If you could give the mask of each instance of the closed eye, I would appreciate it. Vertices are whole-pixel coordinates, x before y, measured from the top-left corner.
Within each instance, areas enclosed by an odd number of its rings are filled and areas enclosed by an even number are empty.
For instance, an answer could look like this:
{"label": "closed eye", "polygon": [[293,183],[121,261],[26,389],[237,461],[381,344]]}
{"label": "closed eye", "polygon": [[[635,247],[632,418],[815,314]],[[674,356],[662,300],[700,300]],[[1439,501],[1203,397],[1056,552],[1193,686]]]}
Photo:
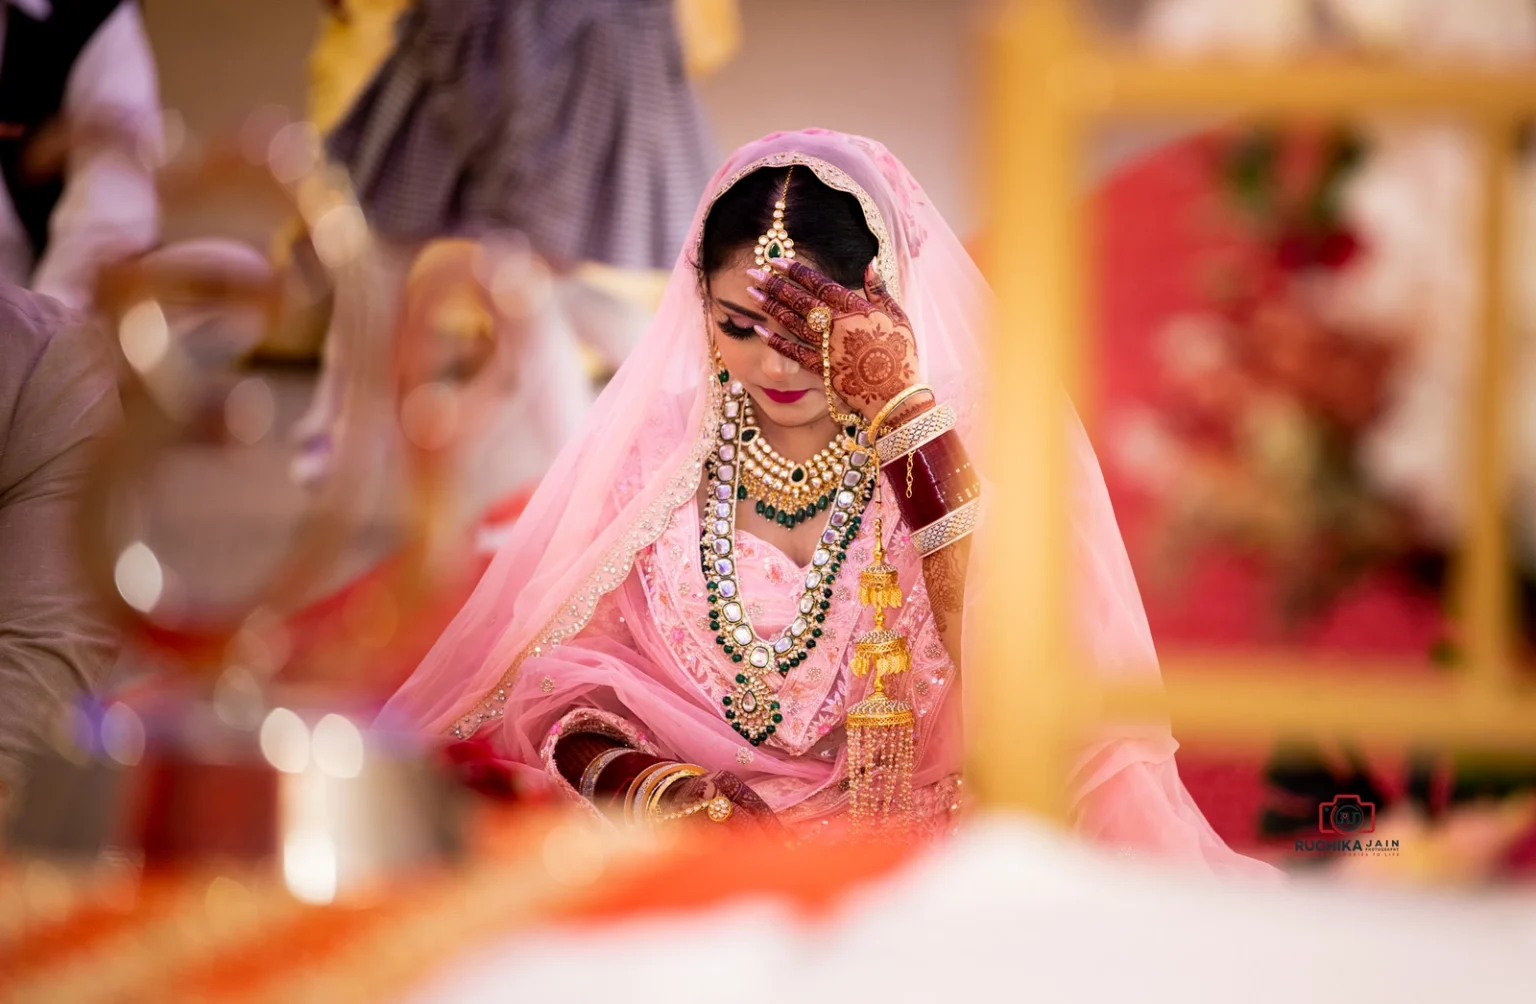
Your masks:
{"label": "closed eye", "polygon": [[756,337],[751,326],[741,326],[732,322],[728,316],[715,322],[721,332],[730,337],[738,339],[744,339]]}

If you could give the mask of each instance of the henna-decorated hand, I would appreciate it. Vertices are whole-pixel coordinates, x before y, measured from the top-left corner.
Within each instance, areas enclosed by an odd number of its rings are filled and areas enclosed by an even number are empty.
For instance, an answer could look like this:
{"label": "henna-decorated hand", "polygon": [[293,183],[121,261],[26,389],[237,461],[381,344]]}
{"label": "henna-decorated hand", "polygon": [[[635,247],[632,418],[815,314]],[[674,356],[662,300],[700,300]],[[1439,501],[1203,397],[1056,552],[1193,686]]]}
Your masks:
{"label": "henna-decorated hand", "polygon": [[749,290],[765,311],[801,341],[792,341],[759,325],[754,329],[772,348],[811,372],[822,373],[822,336],[813,331],[807,317],[818,305],[829,307],[832,317],[829,350],[832,389],[841,399],[867,419],[873,418],[886,402],[917,380],[917,351],[914,333],[905,312],[888,292],[872,261],[866,269],[864,293],[849,290],[806,265],[790,259],[771,259],[771,269],[748,270],[757,284]]}
{"label": "henna-decorated hand", "polygon": [[[729,771],[718,771],[705,775],[686,779],[672,786],[663,798],[666,811],[678,811],[688,806],[720,796],[727,798],[737,807],[725,824],[742,831],[758,831],[772,835],[785,835],[787,831],[767,803],[738,777]],[[695,818],[703,821],[707,817],[700,812]]]}

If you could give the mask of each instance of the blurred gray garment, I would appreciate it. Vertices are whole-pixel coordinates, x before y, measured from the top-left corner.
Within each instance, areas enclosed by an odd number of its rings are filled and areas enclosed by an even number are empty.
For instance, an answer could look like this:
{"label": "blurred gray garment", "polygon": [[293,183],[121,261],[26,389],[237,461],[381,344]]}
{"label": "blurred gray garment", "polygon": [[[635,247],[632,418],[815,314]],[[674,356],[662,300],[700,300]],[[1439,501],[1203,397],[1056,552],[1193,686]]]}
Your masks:
{"label": "blurred gray garment", "polygon": [[115,654],[116,634],[109,616],[93,596],[76,555],[76,507],[96,450],[121,418],[114,367],[105,336],[82,317],[52,298],[0,283],[0,785],[15,787],[27,752],[34,747],[59,710],[103,679]]}
{"label": "blurred gray garment", "polygon": [[557,263],[593,261],[626,268],[671,268],[714,163],[707,128],[688,79],[673,18],[673,0],[420,0],[400,21],[398,46],[329,138],[330,153],[349,170],[371,224],[392,240],[415,240],[509,228],[525,233],[539,252]]}

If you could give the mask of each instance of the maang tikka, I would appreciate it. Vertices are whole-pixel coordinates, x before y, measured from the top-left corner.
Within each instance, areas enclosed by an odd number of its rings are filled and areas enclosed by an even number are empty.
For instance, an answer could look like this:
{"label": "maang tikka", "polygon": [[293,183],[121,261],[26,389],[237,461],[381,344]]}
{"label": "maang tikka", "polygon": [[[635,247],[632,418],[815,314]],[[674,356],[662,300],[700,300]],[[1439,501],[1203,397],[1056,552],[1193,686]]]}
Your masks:
{"label": "maang tikka", "polygon": [[769,260],[782,257],[791,259],[795,257],[794,242],[787,233],[784,226],[784,220],[788,187],[793,164],[786,172],[780,196],[775,204],[772,216],[773,220],[768,230],[758,238],[755,254],[755,263],[758,268],[763,268]]}

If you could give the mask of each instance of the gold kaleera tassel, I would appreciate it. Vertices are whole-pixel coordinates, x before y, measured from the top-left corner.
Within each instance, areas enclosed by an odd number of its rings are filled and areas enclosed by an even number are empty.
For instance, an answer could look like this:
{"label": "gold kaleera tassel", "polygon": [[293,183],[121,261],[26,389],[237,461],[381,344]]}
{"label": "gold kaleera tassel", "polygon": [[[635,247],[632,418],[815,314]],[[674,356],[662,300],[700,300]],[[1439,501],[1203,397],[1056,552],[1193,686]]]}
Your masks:
{"label": "gold kaleera tassel", "polygon": [[884,689],[885,676],[906,672],[911,666],[905,635],[885,627],[885,610],[901,605],[901,592],[897,571],[885,561],[882,520],[883,494],[876,469],[875,549],[872,563],[860,573],[859,590],[860,603],[874,607],[874,628],[856,640],[850,668],[860,677],[873,673],[874,680],[869,696],[848,710],[846,721],[850,814],[854,826],[887,829],[903,829],[909,821],[912,805],[915,718],[911,705],[889,698]]}
{"label": "gold kaleera tassel", "polygon": [[[862,605],[877,607],[877,618],[883,615],[883,608],[895,608],[900,606],[902,597],[896,569],[885,562],[882,545],[878,543],[874,561],[861,572],[859,579],[859,600]],[[880,526],[880,519],[877,513],[876,526]],[[867,665],[860,673],[868,671]]]}

